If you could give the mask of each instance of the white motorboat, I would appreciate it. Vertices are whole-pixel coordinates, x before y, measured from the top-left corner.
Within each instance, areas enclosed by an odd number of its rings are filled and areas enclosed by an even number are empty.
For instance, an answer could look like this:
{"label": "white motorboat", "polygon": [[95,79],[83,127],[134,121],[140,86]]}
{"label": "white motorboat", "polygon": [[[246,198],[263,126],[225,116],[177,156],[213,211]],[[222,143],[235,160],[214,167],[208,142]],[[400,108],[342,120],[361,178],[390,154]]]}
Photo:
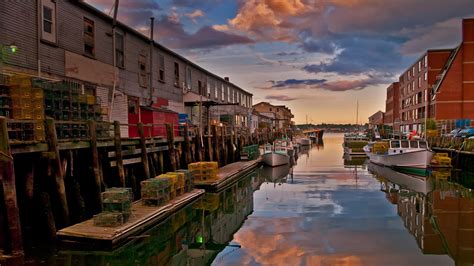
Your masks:
{"label": "white motorboat", "polygon": [[428,144],[425,140],[401,140],[393,139],[385,141],[372,142],[365,146],[364,149],[370,160],[373,163],[390,167],[413,168],[419,168],[426,169],[429,165],[434,154],[434,152],[429,149]]}
{"label": "white motorboat", "polygon": [[264,153],[262,157],[262,160],[266,165],[271,166],[277,166],[282,165],[289,164],[290,158],[286,146],[282,146],[280,142],[275,140],[274,145],[268,144],[265,145],[264,149]]}

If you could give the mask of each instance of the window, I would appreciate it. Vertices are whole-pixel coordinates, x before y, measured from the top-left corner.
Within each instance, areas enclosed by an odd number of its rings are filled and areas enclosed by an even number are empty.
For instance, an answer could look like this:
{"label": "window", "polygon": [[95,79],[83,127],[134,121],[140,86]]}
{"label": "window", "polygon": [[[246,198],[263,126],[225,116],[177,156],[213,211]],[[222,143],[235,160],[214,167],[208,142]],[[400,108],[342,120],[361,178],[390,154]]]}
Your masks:
{"label": "window", "polygon": [[225,99],[225,92],[224,85],[225,84],[221,83],[221,100],[224,101]]}
{"label": "window", "polygon": [[424,80],[427,81],[428,74],[426,71],[424,74]]}
{"label": "window", "polygon": [[147,79],[146,60],[146,56],[142,54],[140,55],[139,56],[139,63],[138,61],[139,67],[139,85],[142,87],[146,87],[147,85]]}
{"label": "window", "polygon": [[424,67],[427,68],[428,66],[428,57],[429,56],[425,55],[424,60]]}
{"label": "window", "polygon": [[214,90],[214,98],[217,99],[218,99],[218,93],[217,82],[216,80],[212,80],[212,86]]}
{"label": "window", "polygon": [[134,97],[128,97],[128,113],[131,114],[138,114],[138,98]]}
{"label": "window", "polygon": [[211,86],[209,77],[206,77],[206,81],[207,93],[206,95],[207,97],[211,97]]}
{"label": "window", "polygon": [[272,112],[272,108],[269,108],[269,111]]}
{"label": "window", "polygon": [[421,72],[422,63],[421,59],[418,63],[418,72]]}
{"label": "window", "polygon": [[401,147],[404,148],[409,148],[409,142],[406,140],[402,140],[401,143]]}
{"label": "window", "polygon": [[414,76],[415,74],[415,68],[413,65],[412,70],[412,74],[410,75]]}
{"label": "window", "polygon": [[91,20],[87,18],[84,18],[84,52],[86,55],[94,57],[95,55],[95,36],[94,21]]}
{"label": "window", "polygon": [[186,70],[186,88],[189,90],[191,90],[192,86],[192,77],[191,68],[187,67]]}
{"label": "window", "polygon": [[400,141],[391,141],[391,148],[400,148]]}
{"label": "window", "polygon": [[204,95],[203,92],[204,94],[203,89],[202,82],[199,80],[198,81],[198,94],[200,95]]}
{"label": "window", "polygon": [[175,62],[174,63],[174,85],[178,87],[179,87],[180,83],[179,85],[180,80],[179,75],[179,63]]}
{"label": "window", "polygon": [[411,86],[413,92],[415,89],[415,81],[412,81],[412,88]]}
{"label": "window", "polygon": [[159,55],[159,80],[162,82],[166,81],[165,80],[165,62],[164,55]]}
{"label": "window", "polygon": [[231,102],[231,91],[227,85],[227,90],[226,88],[227,94],[227,101],[230,102]]}
{"label": "window", "polygon": [[422,80],[420,75],[418,78],[418,88],[422,87],[421,86],[421,84]]}
{"label": "window", "polygon": [[42,21],[41,36],[42,40],[49,41],[47,42],[55,43],[57,42],[56,37],[56,5],[55,1],[51,0],[43,0],[42,3],[41,15]]}
{"label": "window", "polygon": [[123,68],[124,66],[124,36],[122,33],[116,32],[115,35],[115,43],[116,62],[116,66]]}

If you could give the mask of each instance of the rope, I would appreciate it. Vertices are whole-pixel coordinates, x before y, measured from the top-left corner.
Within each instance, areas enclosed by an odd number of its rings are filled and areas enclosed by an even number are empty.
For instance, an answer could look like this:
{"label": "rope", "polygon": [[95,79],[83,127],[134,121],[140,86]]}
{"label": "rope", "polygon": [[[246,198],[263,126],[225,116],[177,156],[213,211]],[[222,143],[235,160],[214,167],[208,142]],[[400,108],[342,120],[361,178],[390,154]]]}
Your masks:
{"label": "rope", "polygon": [[13,161],[13,157],[10,155],[2,151],[0,151],[0,156],[1,156]]}

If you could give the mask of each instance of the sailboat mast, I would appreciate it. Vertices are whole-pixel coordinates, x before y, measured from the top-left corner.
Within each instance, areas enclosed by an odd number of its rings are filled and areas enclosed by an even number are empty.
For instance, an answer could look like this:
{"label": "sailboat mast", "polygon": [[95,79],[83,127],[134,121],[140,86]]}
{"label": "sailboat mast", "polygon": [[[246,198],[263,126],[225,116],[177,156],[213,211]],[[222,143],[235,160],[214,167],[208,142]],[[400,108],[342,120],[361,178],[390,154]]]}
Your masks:
{"label": "sailboat mast", "polygon": [[357,99],[356,115],[356,125],[358,125],[358,115],[359,109],[358,111],[359,107],[359,103]]}

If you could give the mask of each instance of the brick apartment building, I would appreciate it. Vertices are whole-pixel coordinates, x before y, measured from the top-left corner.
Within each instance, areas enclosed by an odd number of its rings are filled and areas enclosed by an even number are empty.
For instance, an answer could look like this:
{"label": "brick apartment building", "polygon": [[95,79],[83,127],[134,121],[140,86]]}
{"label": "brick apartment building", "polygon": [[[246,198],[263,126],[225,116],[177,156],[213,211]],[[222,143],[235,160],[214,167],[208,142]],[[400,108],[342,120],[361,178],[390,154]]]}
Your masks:
{"label": "brick apartment building", "polygon": [[376,125],[377,126],[385,124],[384,123],[384,112],[380,111],[378,111],[372,115],[368,118],[369,122],[369,127],[370,129],[374,129]]}
{"label": "brick apartment building", "polygon": [[[64,1],[42,0],[38,1],[0,1],[0,47],[8,47],[14,44],[17,49],[15,53],[0,59],[0,72],[9,75],[17,73],[57,81],[64,80],[77,82],[100,98],[101,107],[108,113],[103,115],[105,120],[117,120],[124,124],[137,122],[129,119],[138,119],[141,109],[145,108],[142,113],[154,108],[163,108],[176,114],[188,114],[190,119],[195,122],[199,121],[206,123],[207,119],[197,120],[196,114],[200,113],[207,118],[207,108],[200,108],[195,102],[201,100],[212,106],[210,118],[218,120],[226,114],[232,124],[246,124],[252,105],[252,94],[223,78],[216,75],[156,42],[150,42],[150,38],[122,23],[118,22],[113,31],[113,18],[81,0]],[[121,136],[128,137],[128,132],[124,131]],[[114,52],[113,39],[116,43]]]}
{"label": "brick apartment building", "polygon": [[399,130],[399,122],[400,124],[399,113],[400,88],[398,82],[393,82],[387,89],[386,108],[384,118],[384,124],[388,126],[390,126],[394,128],[394,130]]}
{"label": "brick apartment building", "polygon": [[[462,24],[462,41],[460,45],[454,49],[449,49],[429,50],[424,54],[400,76],[399,80],[400,94],[400,105],[399,109],[400,123],[400,130],[405,132],[413,130],[422,131],[423,125],[426,117],[437,121],[446,120],[474,119],[474,19],[463,19]],[[394,121],[398,120],[394,115]]]}
{"label": "brick apartment building", "polygon": [[294,116],[289,108],[283,105],[273,105],[267,102],[261,102],[253,105],[253,110],[254,110],[265,116],[272,118],[273,122],[273,128],[278,129],[288,129],[293,125],[291,120]]}

